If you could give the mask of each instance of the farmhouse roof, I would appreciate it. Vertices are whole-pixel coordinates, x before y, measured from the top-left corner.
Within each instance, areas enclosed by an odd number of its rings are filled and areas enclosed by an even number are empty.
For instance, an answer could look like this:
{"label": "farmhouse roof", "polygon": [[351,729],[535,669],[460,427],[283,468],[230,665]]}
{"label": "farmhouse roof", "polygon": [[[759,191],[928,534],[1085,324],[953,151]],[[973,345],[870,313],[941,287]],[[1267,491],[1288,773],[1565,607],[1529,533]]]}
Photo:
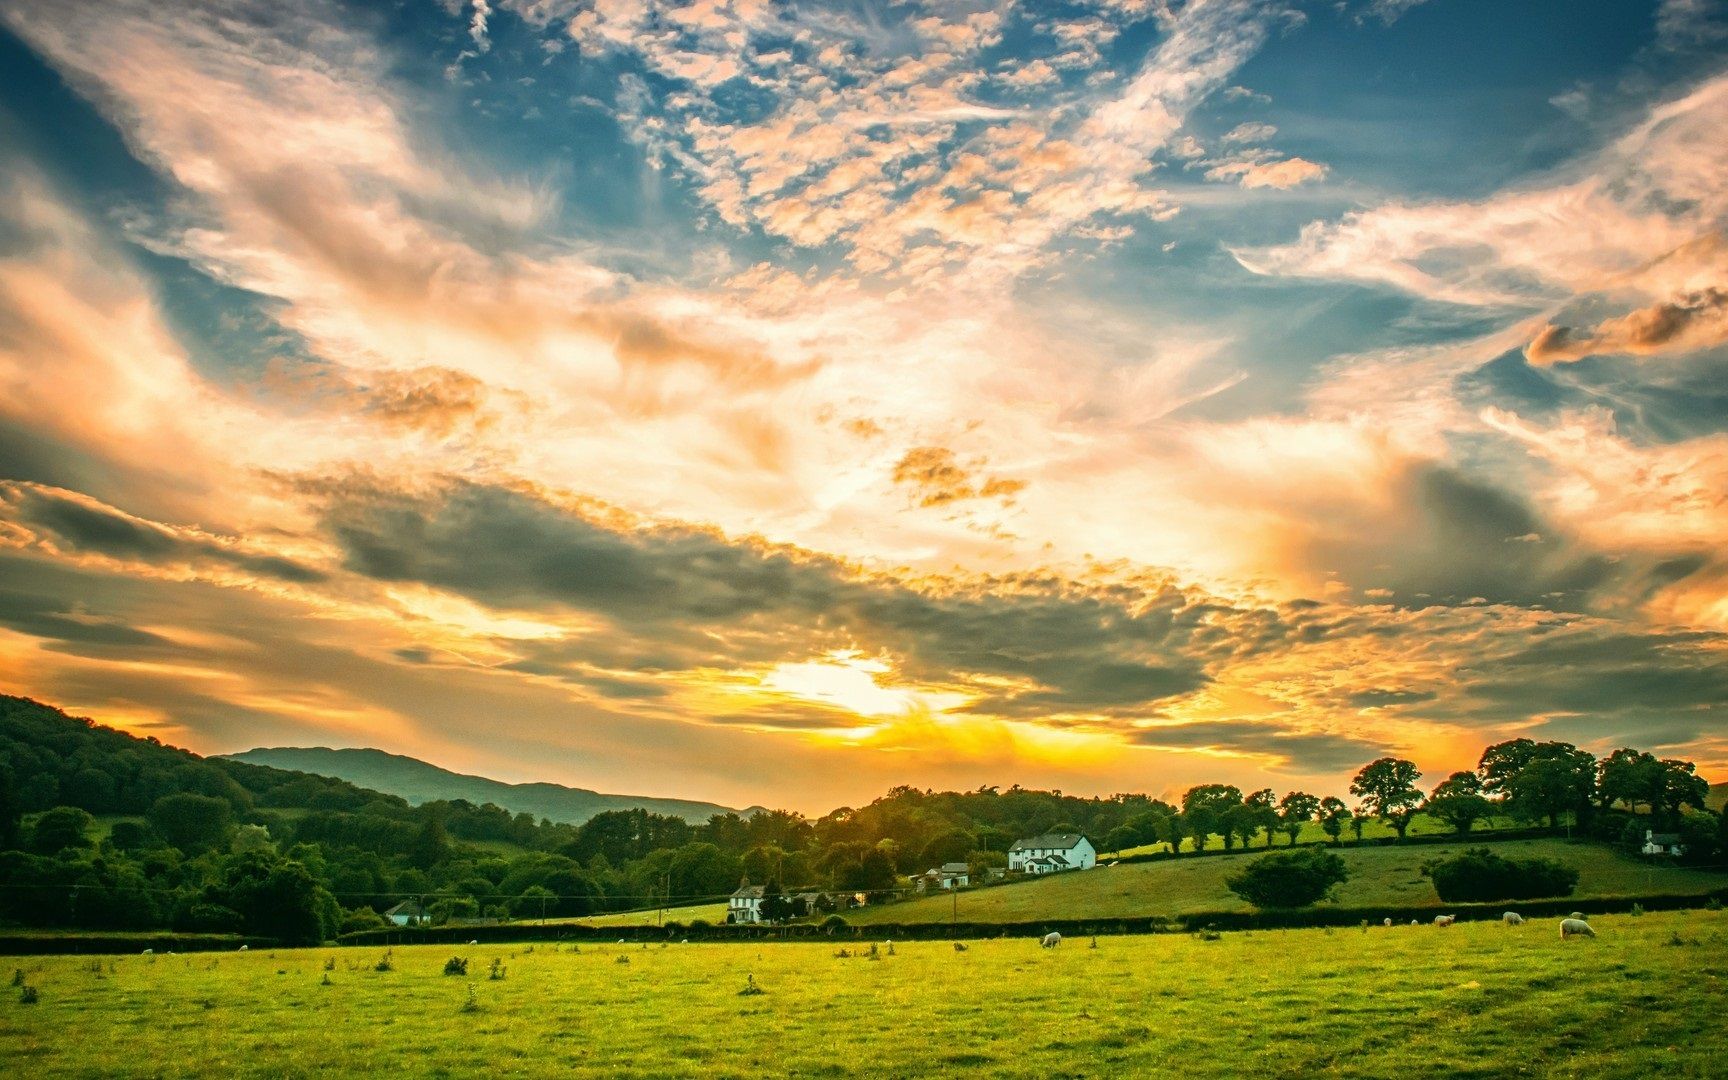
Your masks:
{"label": "farmhouse roof", "polygon": [[1681,841],[1681,836],[1677,833],[1651,833],[1649,836],[1649,842],[1664,846],[1678,845]]}
{"label": "farmhouse roof", "polygon": [[395,916],[420,917],[424,915],[424,909],[417,903],[410,900],[404,900],[389,909],[383,914],[387,917]]}
{"label": "farmhouse roof", "polygon": [[1069,850],[1075,847],[1085,838],[1082,834],[1072,833],[1063,834],[1044,834],[1016,841],[1010,850],[1015,851],[1042,849]]}
{"label": "farmhouse roof", "polygon": [[731,898],[754,899],[762,899],[765,894],[765,885],[755,885],[741,884],[735,892],[731,894]]}
{"label": "farmhouse roof", "polygon": [[969,864],[962,862],[950,862],[942,864],[939,871],[946,874],[968,874],[970,869]]}

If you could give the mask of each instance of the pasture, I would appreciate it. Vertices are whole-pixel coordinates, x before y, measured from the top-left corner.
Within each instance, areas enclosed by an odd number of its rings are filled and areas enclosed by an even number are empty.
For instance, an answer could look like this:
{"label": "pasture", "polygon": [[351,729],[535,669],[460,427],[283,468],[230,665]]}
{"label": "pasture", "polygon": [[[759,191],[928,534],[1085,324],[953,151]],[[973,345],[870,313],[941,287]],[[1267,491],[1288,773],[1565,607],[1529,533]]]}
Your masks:
{"label": "pasture", "polygon": [[[23,1005],[15,987],[0,1002],[0,1074],[39,1077],[595,1075],[634,1077],[1062,1076],[1287,1077],[1720,1076],[1728,1042],[1719,1013],[1728,978],[1728,914],[1704,911],[1597,918],[1597,939],[1561,942],[1553,918],[1514,928],[1496,923],[1190,936],[1072,938],[1048,951],[1029,938],[973,941],[963,953],[947,942],[902,943],[870,960],[863,939],[792,943],[397,948],[388,971],[374,970],[382,950],[330,948],[214,955],[26,958],[15,963],[41,1000]],[[466,978],[442,974],[451,953],[470,958]],[[506,968],[500,981],[486,975],[493,958]]]}
{"label": "pasture", "polygon": [[[1264,851],[1256,848],[1251,854],[1178,859],[1067,872],[1033,880],[962,891],[958,898],[958,921],[1015,922],[1057,918],[1113,918],[1251,909],[1225,887],[1224,878]],[[1721,873],[1644,862],[1600,845],[1552,840],[1522,840],[1495,842],[1494,851],[1509,858],[1546,857],[1565,862],[1581,871],[1575,898],[1707,893],[1728,883]],[[1441,904],[1430,881],[1419,873],[1423,862],[1458,853],[1471,844],[1343,847],[1336,849],[1350,869],[1351,879],[1339,887],[1336,904],[1343,907],[1408,907]],[[877,905],[845,913],[849,921],[860,924],[946,922],[955,916],[955,898],[947,893],[896,903]]]}

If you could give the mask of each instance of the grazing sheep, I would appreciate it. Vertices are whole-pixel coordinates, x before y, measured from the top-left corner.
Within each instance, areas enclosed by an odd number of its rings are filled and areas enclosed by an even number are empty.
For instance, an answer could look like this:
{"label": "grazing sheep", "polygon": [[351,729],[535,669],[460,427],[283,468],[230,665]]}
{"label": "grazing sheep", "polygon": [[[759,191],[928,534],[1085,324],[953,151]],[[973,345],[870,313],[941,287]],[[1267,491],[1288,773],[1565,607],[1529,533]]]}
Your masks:
{"label": "grazing sheep", "polygon": [[1503,914],[1503,921],[1506,925],[1513,926],[1522,926],[1525,920],[1519,913],[1508,911]]}
{"label": "grazing sheep", "polygon": [[238,950],[242,952],[249,951],[249,945],[241,945]]}
{"label": "grazing sheep", "polygon": [[1573,936],[1581,936],[1593,938],[1596,936],[1593,930],[1587,922],[1579,918],[1569,918],[1561,921],[1560,932],[1562,940],[1566,940]]}
{"label": "grazing sheep", "polygon": [[1456,916],[1450,915],[1436,915],[1433,920],[1433,924],[1438,927],[1450,927],[1455,921]]}
{"label": "grazing sheep", "polygon": [[150,956],[154,955],[154,948],[147,948],[142,951],[141,955]]}
{"label": "grazing sheep", "polygon": [[1393,921],[1390,917],[1386,917],[1383,921],[1383,927],[1390,927],[1393,925]]}
{"label": "grazing sheep", "polygon": [[468,943],[469,946],[477,946],[478,944],[477,939],[471,939]]}
{"label": "grazing sheep", "polygon": [[1041,946],[1046,949],[1055,947],[1061,944],[1062,940],[1062,935],[1058,932],[1052,932],[1045,935],[1041,940]]}
{"label": "grazing sheep", "polygon": [[685,938],[681,939],[680,943],[685,945],[689,944],[689,938]]}

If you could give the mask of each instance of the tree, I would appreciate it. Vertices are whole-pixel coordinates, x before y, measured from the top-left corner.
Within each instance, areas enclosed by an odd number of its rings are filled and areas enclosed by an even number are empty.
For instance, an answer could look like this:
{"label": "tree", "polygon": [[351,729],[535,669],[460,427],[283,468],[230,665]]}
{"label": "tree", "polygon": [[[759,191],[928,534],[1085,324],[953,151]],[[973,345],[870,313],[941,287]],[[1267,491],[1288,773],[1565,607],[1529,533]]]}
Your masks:
{"label": "tree", "polygon": [[1311,905],[1323,899],[1338,884],[1348,879],[1348,870],[1341,856],[1316,848],[1309,848],[1299,851],[1288,851],[1266,855],[1255,859],[1242,869],[1226,878],[1226,885],[1235,894],[1258,908],[1293,908]]}
{"label": "tree", "polygon": [[407,853],[410,864],[418,869],[429,871],[450,857],[451,847],[446,829],[439,817],[432,815],[425,819],[412,842]]}
{"label": "tree", "polygon": [[171,846],[189,854],[226,847],[232,827],[232,807],[226,799],[191,793],[178,793],[159,798],[152,804],[147,816],[157,833]]}
{"label": "tree", "polygon": [[1472,848],[1455,857],[1425,864],[1423,870],[1432,880],[1439,898],[1448,903],[1529,899],[1570,895],[1578,882],[1578,871],[1555,860],[1541,858],[1507,859],[1486,848]]}
{"label": "tree", "polygon": [[[1279,826],[1281,818],[1279,813],[1276,794],[1269,787],[1255,791],[1244,798],[1244,806],[1248,809],[1254,831],[1264,831],[1266,835],[1266,846],[1271,847],[1274,832]],[[1246,837],[1243,846],[1248,846]]]}
{"label": "tree", "polygon": [[797,913],[794,901],[785,894],[779,882],[771,880],[764,887],[764,893],[761,905],[761,916],[764,921],[778,923],[794,917]]}
{"label": "tree", "polygon": [[210,889],[206,900],[239,913],[249,934],[273,938],[287,944],[316,944],[333,935],[341,920],[341,909],[331,894],[312,876],[303,864],[263,852],[248,852],[228,858],[223,865],[221,882]]}
{"label": "tree", "polygon": [[1315,819],[1320,811],[1322,803],[1318,797],[1301,791],[1292,791],[1283,797],[1278,804],[1280,828],[1288,835],[1290,844],[1294,846],[1305,824]]}
{"label": "tree", "polygon": [[1171,813],[1161,818],[1159,822],[1158,840],[1167,843],[1172,854],[1179,854],[1181,845],[1188,832],[1187,818],[1179,813]]}
{"label": "tree", "polygon": [[1659,764],[1652,802],[1652,809],[1664,823],[1678,819],[1684,807],[1689,806],[1697,810],[1705,810],[1710,786],[1705,779],[1696,775],[1694,762],[1663,758]]}
{"label": "tree", "polygon": [[1618,748],[1598,763],[1596,796],[1599,809],[1606,810],[1618,803],[1634,811],[1639,803],[1654,805],[1660,785],[1661,764],[1653,755],[1630,748]]}
{"label": "tree", "polygon": [[920,863],[925,869],[939,867],[945,863],[964,861],[969,854],[977,848],[976,839],[972,832],[959,828],[951,828],[934,835],[922,850]]}
{"label": "tree", "polygon": [[1225,836],[1227,849],[1232,846],[1230,842],[1233,838],[1239,838],[1244,849],[1250,848],[1253,838],[1261,828],[1260,818],[1256,810],[1244,802],[1228,808],[1224,813],[1221,825],[1221,831]]}
{"label": "tree", "polygon": [[1208,784],[1189,789],[1182,798],[1182,811],[1188,834],[1194,838],[1195,851],[1203,851],[1211,834],[1222,832],[1227,850],[1233,846],[1231,834],[1225,830],[1226,814],[1231,808],[1242,804],[1242,792],[1234,785]]}
{"label": "tree", "polygon": [[60,806],[43,812],[36,820],[31,830],[30,849],[37,854],[54,855],[69,848],[85,848],[92,845],[86,834],[94,822],[93,816],[78,807]]}
{"label": "tree", "polygon": [[1361,769],[1350,785],[1350,792],[1360,797],[1365,810],[1392,825],[1402,841],[1411,819],[1422,802],[1422,796],[1415,783],[1421,774],[1413,762],[1384,756]]}
{"label": "tree", "polygon": [[1508,778],[1504,788],[1508,807],[1517,816],[1532,821],[1547,817],[1550,828],[1559,829],[1561,815],[1569,813],[1581,815],[1590,811],[1595,791],[1596,762],[1593,756],[1568,743],[1550,742],[1535,745],[1522,768]]}
{"label": "tree", "polygon": [[1116,853],[1139,846],[1141,833],[1131,825],[1125,824],[1111,830],[1104,839],[1105,850]]}
{"label": "tree", "polygon": [[1444,821],[1460,836],[1467,834],[1476,822],[1492,813],[1493,804],[1482,795],[1480,778],[1475,772],[1459,771],[1452,774],[1435,788],[1426,805],[1427,812]]}
{"label": "tree", "polygon": [[1334,845],[1338,844],[1345,824],[1350,818],[1349,810],[1343,801],[1333,796],[1328,796],[1321,800],[1317,810],[1322,828]]}

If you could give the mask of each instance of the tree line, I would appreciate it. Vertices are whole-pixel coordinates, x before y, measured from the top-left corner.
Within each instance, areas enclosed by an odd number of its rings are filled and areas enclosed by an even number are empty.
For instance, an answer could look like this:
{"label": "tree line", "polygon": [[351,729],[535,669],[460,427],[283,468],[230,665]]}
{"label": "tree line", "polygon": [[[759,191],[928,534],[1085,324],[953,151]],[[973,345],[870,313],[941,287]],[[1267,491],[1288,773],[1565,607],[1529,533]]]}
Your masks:
{"label": "tree line", "polygon": [[1351,785],[1354,807],[1335,797],[1199,784],[1173,803],[1141,794],[1083,797],[1012,787],[946,793],[899,786],[864,807],[842,807],[815,819],[787,811],[716,815],[701,824],[642,810],[609,811],[576,826],[459,800],[411,806],[404,800],[333,779],[196,755],[92,723],[26,699],[0,696],[0,919],[32,926],[242,932],[292,941],[315,941],[381,924],[381,913],[403,899],[425,903],[436,919],[573,917],[722,898],[743,880],[771,885],[774,895],[802,888],[870,892],[902,888],[907,876],[950,862],[966,862],[978,873],[1002,866],[1015,839],[1051,832],[1085,833],[1105,851],[1163,844],[1172,852],[1272,841],[1281,832],[1292,844],[1312,821],[1334,842],[1377,816],[1402,835],[1416,812],[1428,811],[1462,833],[1490,814],[1604,830],[1652,823],[1702,838],[1698,850],[1718,850],[1719,821],[1702,809],[1707,786],[1690,764],[1623,749],[1600,761],[1568,744],[1516,740],[1489,748],[1476,771],[1453,774],[1425,794],[1412,763],[1388,757],[1365,766]]}

